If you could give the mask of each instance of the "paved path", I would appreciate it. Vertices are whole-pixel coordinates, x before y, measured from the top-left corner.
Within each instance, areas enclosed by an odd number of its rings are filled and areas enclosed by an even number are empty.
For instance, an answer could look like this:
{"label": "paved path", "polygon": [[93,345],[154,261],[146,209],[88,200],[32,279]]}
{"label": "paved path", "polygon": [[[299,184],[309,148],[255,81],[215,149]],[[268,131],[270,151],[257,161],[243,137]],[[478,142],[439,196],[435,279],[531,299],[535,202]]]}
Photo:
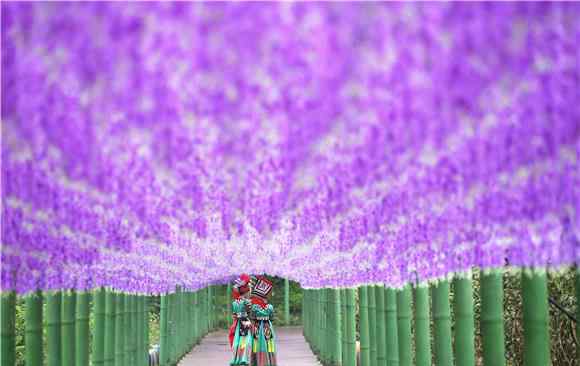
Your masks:
{"label": "paved path", "polygon": [[[277,337],[277,347],[278,351],[277,358],[279,366],[319,366],[320,364],[312,353],[302,334],[302,327],[282,327],[275,329]],[[228,366],[231,357],[231,353],[227,339],[227,332],[224,330],[211,333],[202,340],[201,344],[195,347],[179,364],[181,366]]]}

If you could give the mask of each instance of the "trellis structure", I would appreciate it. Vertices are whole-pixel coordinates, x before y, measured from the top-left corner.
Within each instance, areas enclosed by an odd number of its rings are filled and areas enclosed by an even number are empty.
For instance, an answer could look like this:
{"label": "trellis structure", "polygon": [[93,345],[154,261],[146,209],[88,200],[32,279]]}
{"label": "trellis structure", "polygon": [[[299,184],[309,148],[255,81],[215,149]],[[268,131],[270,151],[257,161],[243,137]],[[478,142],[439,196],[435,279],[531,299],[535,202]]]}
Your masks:
{"label": "trellis structure", "polygon": [[[356,358],[354,334],[360,314],[362,363],[406,363],[413,356],[418,365],[473,362],[472,285],[459,273],[481,268],[481,331],[486,365],[500,365],[504,359],[501,275],[493,269],[507,265],[524,270],[522,285],[527,363],[547,361],[546,280],[543,271],[580,264],[580,71],[578,67],[579,3],[447,4],[344,3],[201,4],[80,2],[75,4],[2,2],[2,207],[0,288],[2,292],[2,358],[13,361],[15,293],[25,297],[26,363],[37,366],[45,356],[52,364],[86,363],[92,336],[96,362],[127,365],[140,359],[147,312],[143,310],[145,295],[162,294],[162,362],[174,362],[192,343],[215,325],[203,299],[214,298],[207,286],[228,281],[241,272],[266,273],[293,280],[308,288],[305,333],[324,361],[352,364]],[[37,352],[42,345],[44,317],[48,341],[46,353]],[[193,316],[194,330],[183,328],[186,317]],[[328,341],[341,331],[340,341]]]}

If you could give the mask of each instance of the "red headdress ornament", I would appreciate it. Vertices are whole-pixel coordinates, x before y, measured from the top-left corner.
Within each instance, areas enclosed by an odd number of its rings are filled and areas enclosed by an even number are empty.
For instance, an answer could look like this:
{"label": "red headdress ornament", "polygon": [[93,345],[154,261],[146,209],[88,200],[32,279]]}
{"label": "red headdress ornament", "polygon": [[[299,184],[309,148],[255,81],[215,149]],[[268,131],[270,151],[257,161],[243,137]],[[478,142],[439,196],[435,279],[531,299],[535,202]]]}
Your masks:
{"label": "red headdress ornament", "polygon": [[239,278],[235,280],[235,282],[234,287],[232,291],[232,298],[237,299],[242,295],[250,291],[250,284],[251,278],[250,276],[246,274],[242,274]]}

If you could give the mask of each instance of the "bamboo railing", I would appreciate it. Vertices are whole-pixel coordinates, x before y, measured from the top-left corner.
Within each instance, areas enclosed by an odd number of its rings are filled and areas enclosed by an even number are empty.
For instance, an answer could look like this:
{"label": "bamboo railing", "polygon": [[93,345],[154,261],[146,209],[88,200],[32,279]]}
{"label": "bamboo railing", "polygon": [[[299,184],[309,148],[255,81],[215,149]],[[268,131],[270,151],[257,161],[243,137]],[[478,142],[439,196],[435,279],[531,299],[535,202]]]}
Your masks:
{"label": "bamboo railing", "polygon": [[[24,296],[24,361],[26,366],[89,366],[146,366],[150,364],[149,354],[150,346],[149,332],[150,310],[150,297],[145,295],[121,293],[105,289],[98,289],[90,292],[63,291],[35,292]],[[216,326],[218,313],[213,290],[210,286],[194,292],[177,289],[174,293],[161,295],[159,360],[161,366],[175,365],[206,334]],[[16,307],[17,297],[14,292],[4,292],[1,296],[1,366],[16,366]]]}
{"label": "bamboo railing", "polygon": [[[305,338],[323,365],[364,366],[386,365],[391,366],[472,366],[476,364],[474,294],[472,280],[469,274],[459,274],[451,281],[443,280],[427,284],[408,285],[400,289],[387,288],[383,286],[367,285],[354,289],[308,289],[304,291],[303,313]],[[546,272],[542,270],[522,269],[521,282],[523,333],[523,361],[525,366],[543,366],[551,364],[547,281]],[[480,277],[480,328],[482,349],[481,358],[484,366],[497,366],[506,365],[506,349],[502,270],[483,271]],[[576,270],[576,297],[580,300],[580,272]],[[322,300],[328,296],[338,303],[327,303]],[[358,319],[358,332],[359,346],[357,347],[356,319]],[[577,322],[576,329],[580,335],[580,326]],[[580,306],[576,308],[580,319]]]}

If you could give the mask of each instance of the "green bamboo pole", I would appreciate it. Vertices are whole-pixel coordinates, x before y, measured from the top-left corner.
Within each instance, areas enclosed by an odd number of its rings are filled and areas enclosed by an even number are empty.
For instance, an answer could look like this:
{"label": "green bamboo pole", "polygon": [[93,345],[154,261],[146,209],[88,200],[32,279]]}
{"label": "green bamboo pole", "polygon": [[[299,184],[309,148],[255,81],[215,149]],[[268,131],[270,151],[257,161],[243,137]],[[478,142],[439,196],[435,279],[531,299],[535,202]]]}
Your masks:
{"label": "green bamboo pole", "polygon": [[347,338],[348,334],[347,329],[348,318],[346,308],[347,310],[346,304],[347,300],[346,293],[346,289],[341,289],[341,308],[342,320],[341,318],[342,324],[342,355],[343,365],[348,365],[348,345]]}
{"label": "green bamboo pole", "polygon": [[90,293],[86,292],[77,293],[76,300],[76,311],[75,334],[75,348],[76,366],[89,366],[89,311]]}
{"label": "green bamboo pole", "polygon": [[336,332],[334,318],[334,305],[333,303],[334,297],[332,293],[333,289],[329,288],[326,289],[327,307],[327,326],[328,334],[327,345],[329,352],[329,360],[332,365],[335,365],[337,361],[336,354],[335,343],[333,338],[336,336]]}
{"label": "green bamboo pole", "polygon": [[133,295],[133,327],[132,331],[133,337],[133,364],[137,366],[139,364],[140,344],[140,318],[139,307],[140,309],[139,302],[140,300],[138,295]]}
{"label": "green bamboo pole", "polygon": [[136,360],[135,365],[141,365],[142,359],[142,355],[144,354],[143,335],[143,325],[144,321],[142,301],[142,295],[136,295],[136,331],[135,329],[136,337],[136,353],[135,358]]}
{"label": "green bamboo pole", "polygon": [[499,270],[492,270],[482,274],[480,283],[481,299],[481,328],[483,351],[483,364],[486,366],[498,366],[505,365],[505,343],[503,312],[503,291],[502,272]]}
{"label": "green bamboo pole", "polygon": [[370,362],[372,366],[378,366],[377,355],[377,321],[376,302],[376,298],[377,286],[373,285],[368,287],[369,326],[370,348]]}
{"label": "green bamboo pole", "polygon": [[75,303],[76,297],[74,291],[63,291],[62,294],[61,316],[62,324],[62,344],[62,366],[73,366],[75,362]]}
{"label": "green bamboo pole", "polygon": [[43,355],[42,326],[43,322],[42,315],[42,295],[41,291],[37,291],[30,294],[25,297],[25,361],[27,366],[43,366]]}
{"label": "green bamboo pole", "polygon": [[117,293],[115,297],[116,297],[115,314],[115,349],[114,366],[126,366],[125,349],[125,340],[126,342],[125,333],[126,324],[125,319],[125,294],[121,293]]}
{"label": "green bamboo pole", "polygon": [[376,323],[377,355],[377,359],[378,365],[386,365],[387,363],[386,331],[385,326],[386,319],[385,315],[385,295],[384,286],[376,286],[375,301],[376,299]]}
{"label": "green bamboo pole", "polygon": [[414,288],[415,300],[415,352],[416,366],[431,366],[431,354],[430,331],[429,295],[427,286],[419,285]]}
{"label": "green bamboo pole", "polygon": [[132,295],[126,293],[123,298],[124,298],[124,311],[123,316],[124,320],[123,335],[125,341],[123,350],[125,362],[126,366],[133,366],[132,359],[132,336],[131,332],[132,328]]}
{"label": "green bamboo pole", "polygon": [[175,314],[174,301],[174,294],[172,293],[167,295],[167,299],[168,303],[167,302],[168,327],[167,338],[168,360],[169,364],[173,363],[175,355],[175,351],[174,346],[175,345],[174,338],[175,334],[174,333],[175,320],[174,319]]}
{"label": "green bamboo pole", "polygon": [[104,342],[104,366],[115,366],[115,361],[116,331],[117,311],[117,295],[110,290],[107,290],[105,294],[105,319]]}
{"label": "green bamboo pole", "polygon": [[[576,296],[577,304],[580,304],[580,268],[577,264],[575,271],[576,283]],[[580,305],[575,306],[577,310],[576,313],[577,317],[576,315],[577,320],[580,320]],[[576,321],[576,334],[580,334],[580,321]],[[580,347],[576,347],[577,349],[577,354],[579,360],[580,358]]]}
{"label": "green bamboo pole", "polygon": [[194,318],[194,345],[198,344],[199,336],[199,319],[198,298],[198,291],[193,292],[193,299],[194,305],[193,307],[194,311],[194,315],[193,320]]}
{"label": "green bamboo pole", "polygon": [[106,297],[105,289],[101,288],[96,290],[95,290],[93,298],[94,326],[94,333],[92,343],[92,365],[97,366],[102,366],[105,362],[104,351],[105,353],[105,341]]}
{"label": "green bamboo pole", "polygon": [[10,366],[15,365],[16,361],[16,313],[16,295],[14,291],[1,292],[0,318],[1,330],[0,349],[1,351],[0,356],[1,364]]}
{"label": "green bamboo pole", "polygon": [[290,303],[289,299],[290,295],[290,290],[289,281],[288,279],[284,279],[284,323],[287,325],[291,324],[290,323]]}
{"label": "green bamboo pole", "polygon": [[384,296],[386,332],[387,360],[387,366],[399,366],[399,354],[397,318],[397,297],[396,292],[394,289],[386,287]]}
{"label": "green bamboo pole", "polygon": [[451,332],[451,321],[449,297],[449,282],[445,280],[434,283],[431,288],[432,294],[432,309],[434,325],[434,340],[435,362],[437,366],[453,366],[453,356]]}
{"label": "green bamboo pole", "polygon": [[401,290],[397,291],[397,329],[399,350],[399,362],[400,366],[411,366],[413,361],[412,346],[411,319],[411,290],[409,285],[405,285]]}
{"label": "green bamboo pole", "polygon": [[547,279],[545,270],[534,269],[528,270],[522,270],[523,323],[524,327],[524,365],[529,366],[542,366],[550,364],[550,349],[549,326]]}
{"label": "green bamboo pole", "polygon": [[150,329],[150,297],[145,295],[144,300],[144,314],[145,318],[144,329],[144,338],[145,352],[143,356],[144,357],[144,361],[143,365],[148,365],[149,361],[149,357],[150,339],[149,335]]}
{"label": "green bamboo pole", "polygon": [[164,366],[168,365],[169,361],[168,344],[167,340],[168,336],[168,295],[162,295],[160,303],[160,347],[159,351],[160,361],[160,365]]}
{"label": "green bamboo pole", "polygon": [[356,366],[356,318],[355,289],[346,289],[346,317],[347,321],[346,338],[346,357],[347,355],[345,366]]}
{"label": "green bamboo pole", "polygon": [[45,292],[46,300],[46,314],[47,336],[47,356],[48,366],[59,366],[62,364],[61,355],[61,292]]}
{"label": "green bamboo pole", "polygon": [[342,336],[341,305],[340,290],[336,289],[332,290],[333,302],[333,315],[335,334],[332,339],[334,343],[335,361],[335,366],[340,366],[343,364],[342,355]]}
{"label": "green bamboo pole", "polygon": [[455,323],[454,330],[454,353],[456,366],[473,366],[475,362],[474,335],[474,321],[473,290],[471,277],[471,273],[457,277],[453,280],[454,296],[454,319]]}
{"label": "green bamboo pole", "polygon": [[370,348],[369,344],[370,340],[369,328],[368,299],[368,286],[360,286],[358,290],[359,292],[359,322],[360,344],[360,366],[370,366]]}

